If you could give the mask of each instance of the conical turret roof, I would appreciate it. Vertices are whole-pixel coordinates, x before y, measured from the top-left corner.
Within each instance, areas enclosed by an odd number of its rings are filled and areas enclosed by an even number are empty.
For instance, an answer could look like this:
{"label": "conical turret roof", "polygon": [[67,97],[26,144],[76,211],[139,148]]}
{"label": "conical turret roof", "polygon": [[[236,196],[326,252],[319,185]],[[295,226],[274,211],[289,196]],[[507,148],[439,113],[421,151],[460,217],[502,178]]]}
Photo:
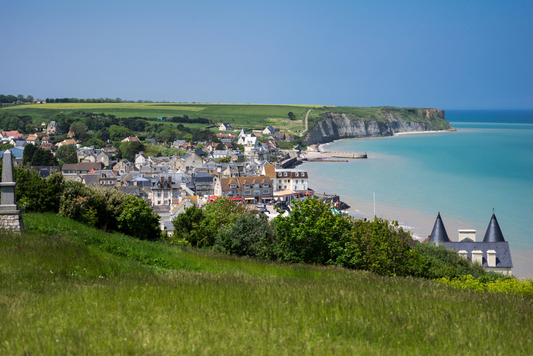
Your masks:
{"label": "conical turret roof", "polygon": [[497,220],[494,213],[493,213],[492,217],[490,221],[484,237],[483,242],[505,242],[505,240],[502,233]]}
{"label": "conical turret roof", "polygon": [[429,242],[438,243],[451,242],[448,236],[440,215],[440,211],[437,217],[431,234],[429,240]]}

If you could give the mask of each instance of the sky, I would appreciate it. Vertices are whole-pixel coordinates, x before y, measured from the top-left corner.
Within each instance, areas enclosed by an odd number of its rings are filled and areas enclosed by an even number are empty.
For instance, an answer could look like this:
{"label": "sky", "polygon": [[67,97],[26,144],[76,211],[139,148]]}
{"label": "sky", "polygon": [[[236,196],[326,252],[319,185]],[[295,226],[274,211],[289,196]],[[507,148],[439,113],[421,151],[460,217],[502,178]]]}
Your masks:
{"label": "sky", "polygon": [[117,98],[180,102],[245,103],[359,106],[432,107],[442,109],[533,109],[533,1],[453,1],[335,1],[231,1],[96,0],[90,1],[2,1],[0,5],[0,93],[36,97]]}

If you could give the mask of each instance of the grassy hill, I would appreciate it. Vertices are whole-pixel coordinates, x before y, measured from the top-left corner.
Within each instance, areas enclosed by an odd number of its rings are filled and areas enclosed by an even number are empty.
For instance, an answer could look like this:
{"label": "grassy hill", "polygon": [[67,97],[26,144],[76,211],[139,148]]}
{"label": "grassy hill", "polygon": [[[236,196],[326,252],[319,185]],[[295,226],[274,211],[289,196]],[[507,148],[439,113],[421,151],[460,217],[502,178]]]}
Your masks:
{"label": "grassy hill", "polygon": [[[238,128],[253,129],[263,129],[268,125],[294,133],[305,130],[305,117],[308,111],[312,109],[309,115],[309,128],[315,125],[325,112],[341,112],[349,114],[353,118],[366,120],[385,121],[386,117],[383,113],[383,109],[395,112],[407,121],[414,121],[429,122],[429,119],[422,115],[422,109],[412,108],[377,107],[345,107],[310,105],[271,105],[249,104],[205,104],[201,103],[193,104],[185,103],[181,104],[175,103],[51,103],[27,105],[9,106],[2,109],[17,115],[28,115],[34,118],[36,124],[48,119],[61,112],[67,113],[88,112],[110,114],[120,117],[144,117],[154,120],[159,116],[181,116],[186,115],[192,118],[202,117],[218,123],[226,122]],[[295,119],[289,121],[288,112],[294,113]]]}
{"label": "grassy hill", "polygon": [[24,218],[28,233],[21,237],[0,234],[0,355],[42,354],[50,355],[77,354],[105,355],[112,354],[299,354],[387,354],[402,355],[499,354],[532,355],[533,303],[532,299],[496,293],[480,293],[452,289],[429,281],[411,278],[391,278],[337,268],[269,263],[158,243],[141,241],[123,235],[105,233],[51,214],[26,214]]}

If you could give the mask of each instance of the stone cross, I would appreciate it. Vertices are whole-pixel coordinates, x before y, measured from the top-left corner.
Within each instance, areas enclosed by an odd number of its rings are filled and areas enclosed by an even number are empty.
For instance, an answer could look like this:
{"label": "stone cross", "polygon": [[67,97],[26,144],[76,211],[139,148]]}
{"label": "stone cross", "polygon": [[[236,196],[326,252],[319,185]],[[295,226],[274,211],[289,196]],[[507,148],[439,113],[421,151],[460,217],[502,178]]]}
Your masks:
{"label": "stone cross", "polygon": [[1,200],[0,211],[6,212],[18,213],[18,204],[15,203],[15,187],[17,183],[14,180],[13,166],[12,153],[8,150],[6,150],[3,155],[2,183],[0,183],[1,193]]}

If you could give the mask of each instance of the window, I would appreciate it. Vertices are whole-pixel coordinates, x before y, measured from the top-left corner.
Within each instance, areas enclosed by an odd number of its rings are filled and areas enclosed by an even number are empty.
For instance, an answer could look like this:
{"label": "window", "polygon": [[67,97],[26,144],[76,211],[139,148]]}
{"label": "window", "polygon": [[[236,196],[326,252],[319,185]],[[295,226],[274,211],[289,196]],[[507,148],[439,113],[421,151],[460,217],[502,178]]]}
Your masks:
{"label": "window", "polygon": [[258,190],[254,190],[254,195],[260,195],[260,191]]}
{"label": "window", "polygon": [[284,176],[286,177],[287,176],[287,172],[284,172]]}
{"label": "window", "polygon": [[245,193],[245,195],[250,195],[251,193],[251,191],[250,190],[246,190]]}
{"label": "window", "polygon": [[264,188],[268,188],[269,186],[269,184],[264,184],[263,186]]}
{"label": "window", "polygon": [[168,192],[165,192],[164,194],[164,198],[168,198]]}
{"label": "window", "polygon": [[298,186],[295,186],[295,190],[298,190]]}
{"label": "window", "polygon": [[264,189],[263,192],[263,194],[269,194],[269,189]]}
{"label": "window", "polygon": [[296,171],[295,176],[298,177],[299,175],[298,171],[297,173]]}
{"label": "window", "polygon": [[250,184],[245,184],[245,188],[250,188]]}
{"label": "window", "polygon": [[237,188],[237,185],[236,184],[232,184],[231,183],[230,188]]}
{"label": "window", "polygon": [[258,184],[254,184],[254,188],[260,188],[260,185]]}
{"label": "window", "polygon": [[278,190],[281,190],[282,188],[282,186],[278,186]]}

